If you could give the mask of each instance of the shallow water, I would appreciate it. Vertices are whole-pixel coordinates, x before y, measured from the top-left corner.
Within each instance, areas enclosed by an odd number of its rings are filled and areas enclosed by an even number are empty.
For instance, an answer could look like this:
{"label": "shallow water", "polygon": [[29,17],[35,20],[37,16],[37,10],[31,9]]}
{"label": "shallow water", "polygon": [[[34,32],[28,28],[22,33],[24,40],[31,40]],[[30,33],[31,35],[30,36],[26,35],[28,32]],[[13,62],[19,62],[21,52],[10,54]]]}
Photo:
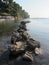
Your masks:
{"label": "shallow water", "polygon": [[[38,40],[40,42],[42,50],[43,50],[43,56],[42,57],[41,64],[42,62],[46,65],[49,65],[48,61],[49,63],[49,19],[30,19],[31,22],[28,24],[27,23],[27,28],[29,33],[32,37],[33,38],[36,40]],[[44,59],[46,61],[42,61]],[[40,58],[40,57],[39,56],[39,58]],[[46,64],[46,63],[47,63],[48,64]]]}
{"label": "shallow water", "polygon": [[[28,30],[29,29],[28,33],[29,31],[29,35],[30,33],[32,37],[37,40],[40,41],[41,45],[41,46],[45,52],[48,53],[49,53],[49,19],[30,19],[31,22],[28,24],[27,25]],[[46,50],[47,51],[45,51],[45,50]]]}
{"label": "shallow water", "polygon": [[35,61],[33,63],[26,61],[22,60],[22,58],[21,57],[15,58],[11,60],[9,56],[8,46],[10,43],[10,36],[3,36],[1,40],[0,41],[0,65],[49,65],[49,19],[27,19],[31,21],[31,22],[27,24],[28,33],[30,34],[32,38],[40,42],[42,50],[43,50],[43,54],[38,56],[33,57],[35,58]]}

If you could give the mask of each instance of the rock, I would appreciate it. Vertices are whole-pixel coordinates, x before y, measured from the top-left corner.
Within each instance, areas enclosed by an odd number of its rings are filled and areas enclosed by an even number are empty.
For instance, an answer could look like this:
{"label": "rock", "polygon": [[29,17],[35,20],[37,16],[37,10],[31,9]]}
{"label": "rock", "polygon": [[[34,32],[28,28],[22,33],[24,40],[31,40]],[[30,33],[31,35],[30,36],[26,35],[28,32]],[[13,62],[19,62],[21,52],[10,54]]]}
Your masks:
{"label": "rock", "polygon": [[9,50],[11,54],[15,55],[20,54],[25,52],[25,44],[24,46],[23,42],[16,42],[16,44],[12,44],[8,47],[8,51]]}
{"label": "rock", "polygon": [[19,33],[13,32],[11,36],[11,43],[15,44],[14,43],[16,42],[17,38],[19,35]]}
{"label": "rock", "polygon": [[40,42],[36,41],[32,39],[31,39],[27,40],[28,49],[29,48],[30,50],[34,50],[36,48],[40,48]]}
{"label": "rock", "polygon": [[11,43],[15,44],[15,42],[22,40],[22,36],[17,32],[14,32],[11,37]]}
{"label": "rock", "polygon": [[33,54],[28,51],[25,51],[27,52],[23,55],[23,59],[29,61],[34,61],[34,59],[32,55]]}
{"label": "rock", "polygon": [[21,25],[22,24],[30,23],[30,21],[21,21]]}
{"label": "rock", "polygon": [[27,33],[28,32],[22,29],[18,29],[18,31],[22,38],[22,40],[25,40],[25,42],[28,38],[29,40],[30,35]]}
{"label": "rock", "polygon": [[17,39],[16,37],[12,36],[11,39],[11,43],[14,44],[15,44],[15,43]]}
{"label": "rock", "polygon": [[35,53],[36,55],[40,55],[43,54],[42,49],[40,48],[35,48]]}
{"label": "rock", "polygon": [[27,30],[26,27],[26,25],[21,25],[23,24],[19,25],[19,28],[26,30]]}
{"label": "rock", "polygon": [[26,25],[27,22],[23,21],[22,20],[19,26],[20,30],[21,29],[27,30]]}
{"label": "rock", "polygon": [[21,21],[21,23],[19,24],[26,25],[26,22],[25,21]]}
{"label": "rock", "polygon": [[28,40],[30,36],[25,30],[22,34],[22,37],[26,42],[27,38]]}
{"label": "rock", "polygon": [[9,53],[13,55],[16,56],[14,55],[19,56],[19,55],[23,56],[23,59],[28,60],[34,61],[34,59],[32,55],[32,53],[36,54],[37,55],[42,53],[40,47],[40,42],[37,41],[32,38],[31,37],[27,32],[26,29],[27,31],[26,27],[26,23],[28,22],[22,21],[21,22],[18,29],[12,33],[11,38],[11,43],[12,43],[9,47],[8,45],[8,50],[11,52]]}
{"label": "rock", "polygon": [[26,30],[19,28],[17,31],[20,33],[24,32]]}
{"label": "rock", "polygon": [[21,50],[24,50],[25,48],[24,43],[22,42],[16,42],[16,47]]}

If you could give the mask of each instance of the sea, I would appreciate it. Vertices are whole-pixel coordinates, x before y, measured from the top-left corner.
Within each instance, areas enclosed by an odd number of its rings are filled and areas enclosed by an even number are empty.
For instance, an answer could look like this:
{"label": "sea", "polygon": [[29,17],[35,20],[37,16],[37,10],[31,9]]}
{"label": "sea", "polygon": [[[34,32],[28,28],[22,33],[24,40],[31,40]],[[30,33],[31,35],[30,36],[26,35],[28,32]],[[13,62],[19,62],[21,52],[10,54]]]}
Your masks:
{"label": "sea", "polygon": [[[31,22],[26,24],[27,28],[27,32],[29,33],[32,38],[40,42],[40,45],[42,50],[42,54],[37,56],[33,56],[34,58],[34,62],[30,63],[32,62],[22,60],[20,57],[17,59],[9,60],[9,57],[8,52],[4,52],[0,57],[0,65],[49,65],[49,18],[32,18],[28,19],[24,19],[25,21],[29,21]],[[2,41],[6,43],[6,39],[8,43],[8,41],[9,37],[7,37]],[[6,44],[6,45],[7,46],[9,44]],[[5,46],[5,44],[3,45]],[[1,46],[0,45],[0,47],[1,47]]]}
{"label": "sea", "polygon": [[49,53],[49,19],[48,18],[44,18],[38,19],[39,18],[35,19],[29,19],[30,21],[31,22],[27,24],[27,28],[29,33],[32,37],[33,38],[36,40],[40,41],[41,46],[43,50],[47,53]]}

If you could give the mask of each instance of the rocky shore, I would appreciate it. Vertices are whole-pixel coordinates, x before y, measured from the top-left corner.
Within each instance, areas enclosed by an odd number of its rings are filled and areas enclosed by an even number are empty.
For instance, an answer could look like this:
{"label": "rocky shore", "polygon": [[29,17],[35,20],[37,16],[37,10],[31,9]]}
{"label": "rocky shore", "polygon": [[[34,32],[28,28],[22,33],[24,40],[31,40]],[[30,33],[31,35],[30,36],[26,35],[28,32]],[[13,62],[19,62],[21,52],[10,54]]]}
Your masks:
{"label": "rocky shore", "polygon": [[[29,35],[27,28],[25,30],[21,28],[20,28],[21,26],[20,25],[22,24],[20,23],[20,24],[16,30],[12,32],[13,33],[7,36],[3,36],[2,39],[0,40],[0,65],[49,65],[49,53],[48,50],[45,50],[46,49],[46,45],[45,48],[44,47],[43,43],[41,43],[41,41],[39,42],[39,41],[37,41],[37,38],[36,39],[34,39],[34,34],[33,34],[33,38],[31,37],[31,35]],[[23,32],[23,35],[24,33],[27,33],[28,35],[27,38],[26,37],[24,38],[24,35],[22,36],[22,32]],[[38,46],[35,47],[34,43],[36,43],[36,45],[39,44]],[[32,31],[32,34],[34,31]],[[29,26],[30,24],[28,24]],[[23,32],[23,30],[25,31]],[[28,36],[30,37],[28,38]],[[44,39],[43,41],[45,41]],[[30,43],[32,43],[31,45]],[[34,47],[36,48],[34,49]],[[39,50],[41,51],[39,52]],[[26,21],[23,21],[26,22]],[[25,26],[26,26],[26,23]],[[30,32],[31,33],[31,31]],[[17,37],[17,36],[19,36]],[[32,38],[30,39],[30,38]],[[16,39],[16,41],[15,40]],[[26,39],[28,39],[26,40]],[[39,46],[39,48],[38,47]],[[42,47],[43,46],[43,48]],[[42,51],[41,50],[42,49]],[[21,21],[22,22],[22,21]],[[20,29],[21,29],[21,30]],[[17,34],[17,35],[16,35]],[[25,34],[26,35],[26,34]],[[36,35],[35,35],[36,36]],[[45,43],[44,43],[45,44]],[[39,45],[40,45],[40,46]],[[37,47],[37,48],[36,47]],[[44,49],[43,49],[44,48]],[[41,54],[42,53],[42,54]]]}
{"label": "rocky shore", "polygon": [[29,21],[21,21],[20,25],[19,26],[17,30],[16,28],[16,30],[12,32],[11,39],[11,43],[8,47],[9,52],[10,52],[9,56],[11,57],[12,56],[18,57],[21,56],[23,60],[28,60],[26,61],[30,60],[28,61],[34,61],[33,53],[34,55],[38,55],[42,53],[41,50],[40,46],[40,42],[35,40],[32,38],[31,37],[28,33],[27,31],[26,24],[27,23],[29,23]]}

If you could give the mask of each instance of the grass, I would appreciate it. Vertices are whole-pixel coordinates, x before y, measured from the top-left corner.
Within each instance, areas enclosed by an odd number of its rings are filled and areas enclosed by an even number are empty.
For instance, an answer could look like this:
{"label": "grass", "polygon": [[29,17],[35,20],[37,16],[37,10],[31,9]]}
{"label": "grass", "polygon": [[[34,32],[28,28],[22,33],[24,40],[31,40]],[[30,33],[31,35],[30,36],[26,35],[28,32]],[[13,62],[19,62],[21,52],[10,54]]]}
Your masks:
{"label": "grass", "polygon": [[0,22],[0,35],[7,34],[11,33],[16,27],[17,25],[18,24],[13,21],[6,21],[4,22]]}

